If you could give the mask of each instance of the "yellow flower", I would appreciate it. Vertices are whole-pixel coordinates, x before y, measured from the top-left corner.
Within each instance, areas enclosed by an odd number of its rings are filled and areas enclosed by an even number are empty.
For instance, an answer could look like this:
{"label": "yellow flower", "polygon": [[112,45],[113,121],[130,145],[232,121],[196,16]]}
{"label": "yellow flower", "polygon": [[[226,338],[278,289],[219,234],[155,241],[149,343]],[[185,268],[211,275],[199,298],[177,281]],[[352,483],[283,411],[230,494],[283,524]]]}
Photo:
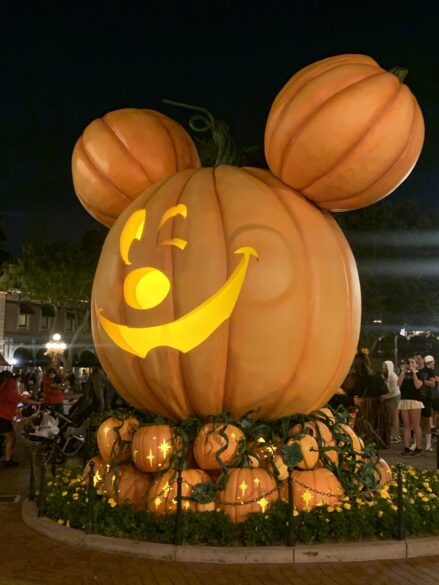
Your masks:
{"label": "yellow flower", "polygon": [[409,498],[409,503],[413,505],[414,503],[415,505],[415,501],[412,497],[410,500]]}
{"label": "yellow flower", "polygon": [[294,508],[293,515],[294,516],[298,516],[299,514],[299,512],[295,509]]}
{"label": "yellow flower", "polygon": [[375,505],[375,503],[372,499],[372,501],[368,501],[367,504],[370,508],[371,507]]}
{"label": "yellow flower", "polygon": [[391,508],[393,511],[397,511],[398,509],[396,505],[393,504],[392,503]]}
{"label": "yellow flower", "polygon": [[49,487],[53,485],[53,482],[51,481],[47,483],[48,488]]}
{"label": "yellow flower", "polygon": [[424,502],[428,502],[429,500],[429,498],[427,497],[423,497],[422,500]]}
{"label": "yellow flower", "polygon": [[64,520],[60,519],[58,519],[57,523],[60,525],[64,525]]}
{"label": "yellow flower", "polygon": [[380,519],[383,515],[385,513],[381,510],[379,510],[378,512],[378,516]]}
{"label": "yellow flower", "polygon": [[328,506],[327,511],[328,512],[330,513],[334,511],[334,507],[330,506]]}
{"label": "yellow flower", "polygon": [[380,493],[380,496],[384,499],[389,499],[390,497],[389,493],[388,493],[387,489],[381,489],[379,493]]}
{"label": "yellow flower", "polygon": [[355,501],[359,506],[360,504],[360,506],[364,504],[363,500],[359,499],[361,498],[356,498]]}
{"label": "yellow flower", "polygon": [[344,503],[343,507],[348,510],[352,509],[351,508],[351,504],[347,502],[345,503]]}
{"label": "yellow flower", "polygon": [[108,503],[113,509],[116,505],[117,507],[117,502],[112,498],[110,498],[108,499]]}
{"label": "yellow flower", "polygon": [[326,523],[329,523],[329,519],[327,518],[325,518]]}
{"label": "yellow flower", "polygon": [[73,495],[73,499],[76,500],[79,498],[79,494],[78,493],[74,493]]}
{"label": "yellow flower", "polygon": [[63,491],[61,495],[63,496],[61,497],[65,497],[66,496],[68,492],[67,491]]}
{"label": "yellow flower", "polygon": [[407,493],[408,489],[407,491],[407,488],[403,487],[402,490],[403,493]]}
{"label": "yellow flower", "polygon": [[417,495],[418,498],[423,498],[424,496],[423,492],[418,492]]}

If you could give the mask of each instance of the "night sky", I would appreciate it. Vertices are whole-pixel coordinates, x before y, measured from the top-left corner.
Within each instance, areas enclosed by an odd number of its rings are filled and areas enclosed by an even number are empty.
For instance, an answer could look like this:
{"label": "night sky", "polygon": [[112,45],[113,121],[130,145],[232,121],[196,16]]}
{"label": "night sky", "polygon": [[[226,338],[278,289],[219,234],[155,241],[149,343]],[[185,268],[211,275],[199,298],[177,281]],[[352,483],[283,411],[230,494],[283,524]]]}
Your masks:
{"label": "night sky", "polygon": [[70,168],[71,153],[76,140],[90,121],[114,109],[132,107],[157,109],[184,123],[188,114],[161,103],[163,97],[207,107],[215,116],[229,121],[236,140],[243,145],[262,145],[265,122],[272,101],[285,82],[300,68],[324,57],[348,52],[369,54],[385,69],[398,65],[409,68],[407,83],[417,98],[425,116],[426,140],[419,163],[409,178],[392,197],[416,197],[426,206],[438,208],[437,188],[439,173],[439,4],[425,1],[333,2],[260,1],[206,2],[201,6],[187,0],[178,2],[40,1],[3,0],[0,7],[2,88],[0,116],[2,147],[0,160],[1,228],[6,234],[5,248],[16,254],[23,240],[32,237],[76,240],[85,230],[98,226],[77,201],[72,184]]}

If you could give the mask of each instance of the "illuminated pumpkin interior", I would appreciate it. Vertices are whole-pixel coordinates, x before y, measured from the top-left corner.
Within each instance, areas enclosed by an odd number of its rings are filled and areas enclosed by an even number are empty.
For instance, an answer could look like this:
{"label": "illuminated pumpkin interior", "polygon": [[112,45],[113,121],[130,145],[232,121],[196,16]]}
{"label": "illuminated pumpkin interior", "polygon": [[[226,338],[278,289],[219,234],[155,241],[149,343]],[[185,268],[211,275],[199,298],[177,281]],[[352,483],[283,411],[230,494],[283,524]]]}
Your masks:
{"label": "illuminated pumpkin interior", "polygon": [[[258,259],[257,251],[248,246],[236,249],[235,253],[243,256],[234,271],[221,288],[191,311],[176,320],[162,325],[147,327],[130,327],[126,325],[114,323],[102,315],[102,308],[99,312],[98,318],[105,331],[115,344],[127,351],[141,357],[146,357],[149,351],[160,346],[172,347],[183,352],[189,351],[204,341],[231,315],[240,293],[251,255]],[[165,299],[170,290],[170,281],[164,273],[154,267],[141,267],[130,272],[125,278],[123,288],[124,299],[128,305],[135,309],[143,310],[155,307]],[[130,265],[129,255],[132,242],[141,239],[146,221],[146,210],[139,210],[132,214],[123,228],[120,238],[120,254],[125,264]],[[159,223],[159,231],[167,221],[179,215],[187,219],[187,208],[183,203],[167,210],[162,216]],[[188,241],[178,238],[163,240],[159,245],[173,245],[184,251]]]}

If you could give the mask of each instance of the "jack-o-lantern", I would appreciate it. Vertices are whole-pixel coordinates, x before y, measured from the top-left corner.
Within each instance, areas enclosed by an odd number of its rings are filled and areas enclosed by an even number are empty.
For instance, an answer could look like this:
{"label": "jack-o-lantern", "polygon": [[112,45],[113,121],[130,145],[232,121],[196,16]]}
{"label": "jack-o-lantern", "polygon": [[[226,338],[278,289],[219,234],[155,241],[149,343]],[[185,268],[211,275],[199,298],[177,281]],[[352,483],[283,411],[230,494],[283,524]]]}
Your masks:
{"label": "jack-o-lantern", "polygon": [[278,492],[275,481],[271,475],[265,470],[260,468],[233,468],[230,471],[225,489],[218,493],[220,506],[233,522],[243,522],[251,512],[265,512],[270,506],[272,502],[278,499]]}
{"label": "jack-o-lantern", "polygon": [[349,245],[333,218],[284,185],[266,170],[220,166],[181,172],[151,187],[124,211],[111,230],[104,245],[94,281],[92,300],[92,322],[93,338],[100,361],[115,388],[133,406],[176,420],[228,412],[237,420],[252,410],[260,418],[276,419],[295,412],[309,412],[323,405],[336,391],[347,374],[355,352],[360,325],[360,292],[356,267]]}
{"label": "jack-o-lantern", "polygon": [[85,467],[82,474],[82,480],[88,484],[90,469],[90,464],[92,461],[94,465],[93,470],[93,484],[95,489],[97,493],[102,494],[104,487],[104,481],[108,466],[101,457],[97,456],[91,458]]}
{"label": "jack-o-lantern", "polygon": [[103,422],[98,429],[96,437],[99,451],[103,461],[107,464],[111,464],[120,463],[131,458],[131,442],[139,426],[139,421],[132,416],[122,421],[114,417],[110,417]]}
{"label": "jack-o-lantern", "polygon": [[342,447],[347,444],[356,452],[355,455],[356,460],[361,461],[362,459],[362,452],[364,448],[364,442],[355,432],[350,426],[346,424],[341,423],[337,426],[346,436],[346,441],[343,440],[341,445],[338,446]]}
{"label": "jack-o-lantern", "polygon": [[232,464],[238,452],[240,443],[244,438],[244,434],[236,425],[216,423],[208,423],[201,428],[194,442],[193,449],[194,456],[197,463],[200,468],[208,471],[221,469],[221,465],[217,458],[218,457],[224,465],[228,465]]}
{"label": "jack-o-lantern", "polygon": [[403,82],[403,70],[397,69],[387,72],[368,56],[351,54],[331,57],[314,63],[295,74],[287,83],[275,99],[268,117],[265,136],[265,152],[270,170],[288,185],[298,190],[322,208],[341,211],[364,207],[381,199],[393,191],[411,172],[420,154],[424,138],[424,126],[422,114],[415,97]]}
{"label": "jack-o-lantern", "polygon": [[199,167],[200,163],[196,148],[191,138],[181,125],[170,118],[156,111],[145,109],[126,108],[110,112],[90,123],[76,143],[72,157],[72,170],[74,187],[79,200],[91,215],[109,228],[125,208],[150,185],[184,169]]}
{"label": "jack-o-lantern", "polygon": [[[302,470],[308,470],[312,469],[317,465],[319,458],[319,448],[317,442],[313,436],[307,434],[297,439],[290,439],[287,443],[288,447],[296,444],[300,447],[303,457],[302,461],[298,462],[295,467]],[[274,457],[273,462],[278,472],[277,479],[280,483],[288,478],[288,467],[284,461],[281,451],[279,451]]]}
{"label": "jack-o-lantern", "polygon": [[[177,473],[173,470],[169,470],[156,478],[150,489],[148,497],[148,509],[158,514],[167,514],[176,511],[177,505],[177,496],[178,492]],[[215,502],[210,502],[206,504],[198,503],[190,499],[194,487],[198,484],[210,481],[210,477],[204,471],[196,469],[186,469],[182,471],[182,510],[186,511],[191,510],[201,512],[215,510]]]}
{"label": "jack-o-lantern", "polygon": [[[338,503],[344,494],[344,491],[337,477],[329,470],[325,468],[320,468],[312,470],[295,470],[292,472],[293,482],[293,491],[294,507],[300,510],[308,511],[320,504],[334,505]],[[280,486],[280,498],[288,502],[288,482],[286,481]]]}
{"label": "jack-o-lantern", "polygon": [[324,466],[326,456],[333,464],[338,465],[338,452],[336,448],[336,443],[332,432],[327,425],[319,421],[310,421],[305,423],[304,428],[304,432],[310,433],[317,441],[319,448],[324,448],[325,450],[321,452],[320,460],[320,464]]}
{"label": "jack-o-lantern", "polygon": [[135,465],[140,471],[153,473],[167,469],[169,467],[171,457],[175,452],[180,443],[169,425],[150,425],[139,428],[134,435],[131,445],[132,458]]}
{"label": "jack-o-lantern", "polygon": [[379,486],[383,486],[391,482],[393,478],[393,474],[389,465],[383,458],[380,458],[376,464],[375,468],[376,470],[374,473],[379,482]]}
{"label": "jack-o-lantern", "polygon": [[146,510],[148,503],[148,495],[152,482],[152,476],[147,474],[142,473],[131,464],[124,464],[117,468],[108,468],[105,474],[104,485],[104,489],[106,496],[114,499],[118,504],[129,503],[133,505],[137,511],[141,511]]}

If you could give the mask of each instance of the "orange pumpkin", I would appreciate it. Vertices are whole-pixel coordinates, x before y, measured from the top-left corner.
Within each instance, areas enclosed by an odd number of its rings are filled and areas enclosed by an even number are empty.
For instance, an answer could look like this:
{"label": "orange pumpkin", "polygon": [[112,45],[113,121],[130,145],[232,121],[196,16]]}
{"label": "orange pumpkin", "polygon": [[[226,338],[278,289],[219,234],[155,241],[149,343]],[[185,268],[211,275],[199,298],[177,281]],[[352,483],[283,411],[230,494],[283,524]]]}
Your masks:
{"label": "orange pumpkin", "polygon": [[[176,511],[177,503],[177,491],[178,487],[177,480],[177,473],[173,470],[169,470],[157,477],[150,489],[148,497],[148,509],[161,515]],[[189,499],[196,484],[210,481],[210,478],[204,471],[196,469],[186,469],[182,471],[182,497]],[[207,504],[200,504],[194,501],[187,499],[182,499],[182,510],[192,510],[200,512],[215,510],[215,502],[211,502]]]}
{"label": "orange pumpkin", "polygon": [[336,419],[334,414],[330,408],[324,407],[326,408],[321,408],[315,411],[313,414],[324,421],[325,422],[327,421],[333,424],[337,423],[336,422]]}
{"label": "orange pumpkin", "polygon": [[[317,441],[315,440],[313,436],[307,434],[298,439],[291,439],[286,443],[288,445],[299,444],[304,459],[295,466],[299,469],[312,469],[317,465],[319,458],[319,449]],[[280,452],[274,457],[274,463],[279,473],[277,477],[278,481],[284,481],[288,476],[288,466],[286,465]]]}
{"label": "orange pumpkin", "polygon": [[322,208],[339,211],[361,208],[376,202],[392,192],[411,172],[420,154],[424,138],[424,126],[422,114],[415,97],[396,75],[381,68],[372,58],[363,55],[347,54],[328,58],[314,63],[295,74],[287,83],[275,99],[268,117],[265,135],[265,153],[271,171],[288,185],[298,190]]}
{"label": "orange pumpkin", "polygon": [[141,472],[157,472],[169,468],[171,456],[176,452],[177,447],[180,443],[175,436],[172,428],[168,425],[150,425],[139,428],[134,435],[131,445],[132,458],[135,465]]}
{"label": "orange pumpkin", "polygon": [[251,512],[265,512],[269,507],[272,502],[278,499],[278,492],[275,481],[271,475],[263,469],[233,468],[229,474],[227,483],[225,489],[219,492],[219,498],[221,507],[233,522],[243,522]]}
{"label": "orange pumpkin", "polygon": [[90,471],[90,463],[93,462],[94,464],[93,480],[93,484],[95,488],[97,493],[102,493],[104,484],[104,480],[107,469],[107,465],[100,456],[96,456],[91,458],[85,467],[82,474],[82,480],[88,484],[88,478]]}
{"label": "orange pumpkin", "polygon": [[[346,424],[340,423],[338,426],[349,438],[347,442],[356,452],[355,458],[359,461],[363,459],[361,454],[364,448],[364,443],[362,440],[354,431],[350,426]],[[342,447],[344,445],[339,445]]]}
{"label": "orange pumpkin", "polygon": [[381,487],[391,482],[393,478],[393,474],[389,465],[383,458],[380,458],[377,463],[375,467],[376,471],[375,472],[375,476],[378,480]]}
{"label": "orange pumpkin", "polygon": [[176,420],[229,412],[236,420],[252,410],[261,418],[276,419],[295,412],[309,412],[323,405],[336,391],[347,374],[356,349],[360,320],[360,293],[356,267],[348,243],[332,217],[318,209],[264,170],[220,166],[181,172],[150,188],[126,209],[111,230],[104,245],[94,281],[92,304],[92,326],[94,343],[101,363],[115,388],[133,406]]}
{"label": "orange pumpkin", "polygon": [[105,492],[108,497],[113,499],[119,504],[128,502],[134,506],[136,510],[141,511],[147,509],[148,499],[148,495],[152,481],[152,476],[142,473],[131,464],[124,464],[116,469],[112,468],[108,469],[105,475]]}
{"label": "orange pumpkin", "polygon": [[[133,416],[122,421],[114,417],[110,417],[101,424],[97,432],[97,441],[99,452],[103,460],[106,464],[110,464],[120,463],[129,459],[131,455],[131,447],[128,443],[132,441],[134,435],[139,426],[139,422]],[[121,442],[127,443],[121,445]]]}
{"label": "orange pumpkin", "polygon": [[[302,471],[303,470],[295,470],[292,472],[293,478],[293,493],[294,505],[296,509],[308,511],[320,504],[336,505],[345,493],[339,481],[333,473],[325,468],[318,468],[318,469]],[[280,486],[280,497],[288,502],[288,482],[286,481]]]}
{"label": "orange pumpkin", "polygon": [[[217,453],[227,445],[225,449],[219,456],[224,465],[228,465],[232,464],[239,450],[239,444],[244,438],[244,434],[236,425],[216,423],[218,424],[208,423],[201,428],[194,442],[193,449],[194,456],[197,463],[200,468],[208,471],[221,469],[221,466],[217,460]],[[227,435],[227,441],[222,435]]]}
{"label": "orange pumpkin", "polygon": [[[327,425],[319,421],[310,421],[304,424],[304,432],[309,432],[316,440],[320,448],[321,447],[335,447],[336,445],[332,432]],[[336,465],[338,465],[338,453],[336,449],[329,449],[326,451],[322,452],[328,457],[330,461]],[[323,465],[324,461],[321,456],[321,465]]]}
{"label": "orange pumpkin", "polygon": [[72,157],[72,170],[74,187],[79,200],[91,215],[109,228],[125,208],[150,185],[186,168],[199,167],[200,163],[194,143],[183,127],[165,115],[152,110],[128,108],[113,111],[91,122],[76,143]]}

